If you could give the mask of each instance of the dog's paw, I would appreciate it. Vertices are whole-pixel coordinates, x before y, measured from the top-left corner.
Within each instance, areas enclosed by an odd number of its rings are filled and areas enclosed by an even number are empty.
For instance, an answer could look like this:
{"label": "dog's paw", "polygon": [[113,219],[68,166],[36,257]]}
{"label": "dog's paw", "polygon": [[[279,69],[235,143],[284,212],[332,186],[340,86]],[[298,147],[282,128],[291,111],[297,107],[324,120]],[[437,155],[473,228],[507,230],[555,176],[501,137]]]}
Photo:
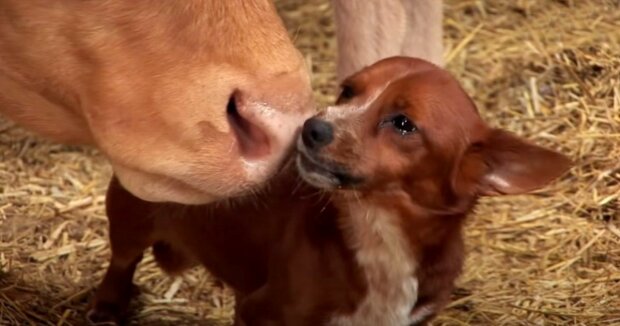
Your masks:
{"label": "dog's paw", "polygon": [[118,304],[102,302],[98,302],[87,312],[86,317],[91,325],[102,326],[118,326],[122,325],[122,316],[124,312],[122,308]]}

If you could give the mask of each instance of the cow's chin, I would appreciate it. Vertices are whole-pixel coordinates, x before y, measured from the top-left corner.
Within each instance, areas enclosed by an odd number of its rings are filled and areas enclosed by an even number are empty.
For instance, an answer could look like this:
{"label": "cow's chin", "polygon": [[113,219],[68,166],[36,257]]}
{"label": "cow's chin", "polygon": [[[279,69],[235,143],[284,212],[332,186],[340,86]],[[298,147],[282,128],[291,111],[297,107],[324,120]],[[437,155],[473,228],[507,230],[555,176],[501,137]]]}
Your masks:
{"label": "cow's chin", "polygon": [[217,196],[194,187],[186,183],[173,178],[157,174],[153,174],[113,165],[114,172],[119,181],[125,189],[135,196],[145,201],[154,202],[170,202],[193,205],[209,203],[218,200]]}
{"label": "cow's chin", "polygon": [[190,205],[206,204],[233,197],[240,197],[252,192],[261,187],[281,168],[282,160],[285,155],[281,157],[271,157],[267,160],[255,161],[240,160],[239,166],[230,166],[221,173],[210,173],[203,178],[197,176],[183,179],[165,175],[148,173],[118,165],[112,164],[114,173],[123,187],[135,196],[145,201],[154,202],[169,202]]}

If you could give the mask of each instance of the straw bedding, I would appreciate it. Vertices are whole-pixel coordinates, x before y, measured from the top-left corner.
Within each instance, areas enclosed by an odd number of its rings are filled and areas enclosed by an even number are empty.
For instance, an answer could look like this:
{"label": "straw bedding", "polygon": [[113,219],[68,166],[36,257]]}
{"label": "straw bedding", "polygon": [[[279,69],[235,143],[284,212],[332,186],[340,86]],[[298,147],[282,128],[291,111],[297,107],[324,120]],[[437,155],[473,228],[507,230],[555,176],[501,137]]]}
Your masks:
{"label": "straw bedding", "polygon": [[[620,325],[620,2],[603,0],[519,1],[449,0],[446,5],[445,36],[447,67],[461,80],[489,122],[571,155],[576,166],[561,180],[534,195],[484,199],[467,225],[468,260],[450,306],[433,325]],[[0,325],[82,325],[85,308],[93,287],[101,280],[109,254],[103,198],[110,171],[103,157],[95,150],[54,144],[36,137],[4,120],[0,120]],[[135,280],[143,292],[135,302],[133,322],[145,325],[224,325],[229,323],[234,303],[228,290],[199,268],[175,279],[162,274],[148,254],[140,266]],[[329,0],[289,1],[276,1],[293,39],[311,64],[318,103],[331,103],[336,92],[334,73],[335,40]]]}

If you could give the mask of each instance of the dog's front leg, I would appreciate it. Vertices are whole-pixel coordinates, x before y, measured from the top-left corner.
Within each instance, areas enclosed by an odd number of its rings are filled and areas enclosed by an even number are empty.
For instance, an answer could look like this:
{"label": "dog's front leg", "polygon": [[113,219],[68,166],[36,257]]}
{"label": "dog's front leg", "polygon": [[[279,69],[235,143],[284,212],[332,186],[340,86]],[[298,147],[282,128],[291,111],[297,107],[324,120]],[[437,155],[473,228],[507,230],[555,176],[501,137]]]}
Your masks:
{"label": "dog's front leg", "polygon": [[268,286],[265,286],[247,296],[236,295],[236,309],[234,326],[280,326],[284,325],[283,323],[278,321],[278,317],[276,312],[270,299]]}

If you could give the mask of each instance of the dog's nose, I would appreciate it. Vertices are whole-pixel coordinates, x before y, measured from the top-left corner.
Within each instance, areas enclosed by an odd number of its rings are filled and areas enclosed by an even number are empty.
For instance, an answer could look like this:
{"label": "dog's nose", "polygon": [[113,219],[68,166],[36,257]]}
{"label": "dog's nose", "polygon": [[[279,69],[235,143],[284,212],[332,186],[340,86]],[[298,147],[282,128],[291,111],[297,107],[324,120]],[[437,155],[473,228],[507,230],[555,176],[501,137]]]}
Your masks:
{"label": "dog's nose", "polygon": [[302,140],[305,146],[310,149],[317,149],[326,145],[330,143],[333,139],[333,128],[331,124],[325,121],[318,118],[310,118],[304,123],[302,133]]}

